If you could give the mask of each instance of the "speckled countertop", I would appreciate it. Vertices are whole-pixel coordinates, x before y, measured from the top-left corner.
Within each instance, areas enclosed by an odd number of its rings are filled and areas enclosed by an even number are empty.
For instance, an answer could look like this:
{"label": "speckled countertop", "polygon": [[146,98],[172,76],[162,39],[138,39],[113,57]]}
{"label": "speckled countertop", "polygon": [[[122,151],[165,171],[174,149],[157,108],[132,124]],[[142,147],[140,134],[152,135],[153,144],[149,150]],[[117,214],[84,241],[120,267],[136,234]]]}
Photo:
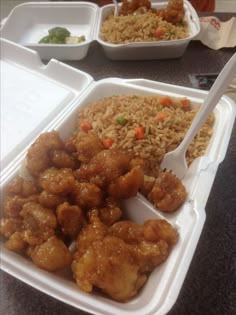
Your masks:
{"label": "speckled countertop", "polygon": [[[236,126],[235,124],[225,159],[219,167],[206,207],[206,221],[188,272],[176,303],[167,315],[236,315],[236,187]],[[182,58],[173,60],[151,61],[111,61],[106,58],[100,46],[94,42],[90,48],[88,55],[84,60],[67,63],[91,74],[95,80],[109,77],[142,78],[191,87],[190,75],[198,73],[218,73],[235,51],[235,49],[223,49],[216,51],[210,49],[197,42],[191,42]],[[0,276],[0,313],[4,315],[68,315],[84,315],[85,313],[54,299],[1,271]],[[221,14],[221,19],[226,19],[231,15]]]}

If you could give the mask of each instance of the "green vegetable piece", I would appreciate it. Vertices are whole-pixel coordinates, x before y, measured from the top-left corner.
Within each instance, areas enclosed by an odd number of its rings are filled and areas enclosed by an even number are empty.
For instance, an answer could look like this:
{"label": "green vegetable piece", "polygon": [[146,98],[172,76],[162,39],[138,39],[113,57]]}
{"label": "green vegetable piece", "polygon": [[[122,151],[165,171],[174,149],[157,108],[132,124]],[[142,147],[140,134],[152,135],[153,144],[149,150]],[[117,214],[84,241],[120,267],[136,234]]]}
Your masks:
{"label": "green vegetable piece", "polygon": [[50,43],[50,36],[48,36],[50,35],[46,36],[40,39],[39,43]]}
{"label": "green vegetable piece", "polygon": [[65,39],[59,38],[55,36],[49,36],[50,38],[50,43],[53,44],[65,44]]}
{"label": "green vegetable piece", "polygon": [[83,35],[79,37],[79,41],[82,42],[86,40],[85,36]]}
{"label": "green vegetable piece", "polygon": [[70,32],[65,28],[61,27],[55,27],[53,28],[49,30],[48,29],[49,36],[56,37],[59,41],[59,39],[64,41],[65,41],[65,38],[70,36]]}
{"label": "green vegetable piece", "polygon": [[52,44],[64,44],[65,42],[65,40],[60,38],[56,38],[58,37],[48,35],[48,36],[43,37],[39,42],[39,43]]}
{"label": "green vegetable piece", "polygon": [[123,116],[119,116],[117,119],[117,121],[120,125],[124,126],[127,122],[127,121]]}

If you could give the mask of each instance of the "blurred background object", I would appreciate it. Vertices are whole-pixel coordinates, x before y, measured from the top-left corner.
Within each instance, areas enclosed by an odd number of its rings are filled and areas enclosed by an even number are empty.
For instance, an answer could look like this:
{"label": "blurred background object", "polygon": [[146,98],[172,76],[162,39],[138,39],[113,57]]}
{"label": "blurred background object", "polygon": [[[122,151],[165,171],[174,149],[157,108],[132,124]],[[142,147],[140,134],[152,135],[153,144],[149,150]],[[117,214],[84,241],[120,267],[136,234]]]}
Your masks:
{"label": "blurred background object", "polygon": [[217,1],[213,0],[190,0],[190,2],[193,6],[197,12],[214,12],[215,8],[215,2]]}
{"label": "blurred background object", "polygon": [[[235,12],[236,14],[236,1],[234,0],[191,0],[191,3],[196,6],[199,7],[204,5],[206,9],[206,3],[214,2],[214,11],[217,12]],[[26,0],[25,1],[19,0],[0,0],[0,20],[1,20],[7,16],[14,7],[22,3],[26,2],[30,2],[34,1],[37,2],[37,0],[28,1]],[[99,3],[100,0],[94,0],[90,2],[95,2]],[[40,0],[40,2],[44,2],[47,0]],[[196,10],[200,12],[200,10],[196,9]],[[203,12],[206,12],[205,8]],[[112,1],[113,0],[109,1],[112,2]]]}

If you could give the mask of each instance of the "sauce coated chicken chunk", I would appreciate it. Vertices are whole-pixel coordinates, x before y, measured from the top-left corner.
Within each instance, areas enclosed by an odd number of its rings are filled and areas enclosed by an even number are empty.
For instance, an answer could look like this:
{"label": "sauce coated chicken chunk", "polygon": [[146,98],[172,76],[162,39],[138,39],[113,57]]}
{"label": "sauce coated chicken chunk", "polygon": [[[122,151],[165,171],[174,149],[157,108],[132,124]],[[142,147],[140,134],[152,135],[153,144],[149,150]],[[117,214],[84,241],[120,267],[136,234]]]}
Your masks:
{"label": "sauce coated chicken chunk", "polygon": [[103,206],[102,207],[98,209],[99,215],[100,220],[105,224],[108,226],[110,226],[121,219],[122,215],[122,212],[120,202],[115,199],[111,197],[107,197],[105,201]]}
{"label": "sauce coated chicken chunk", "polygon": [[63,142],[60,137],[58,133],[56,131],[52,131],[52,132],[45,133],[39,136],[29,149],[26,157],[27,161],[27,167],[29,171],[32,176],[37,176],[43,171],[52,165],[49,154],[51,150],[54,150],[63,149]]}
{"label": "sauce coated chicken chunk", "polygon": [[162,172],[156,180],[154,185],[151,191],[148,195],[149,200],[159,209],[163,211],[171,212],[176,210],[183,204],[186,199],[187,195],[186,189],[182,183],[177,177],[170,173],[166,172]]}
{"label": "sauce coated chicken chunk", "polygon": [[74,142],[76,149],[78,160],[84,163],[88,163],[96,154],[104,149],[104,147],[100,140],[94,135],[92,134],[83,133],[79,133],[75,138]]}
{"label": "sauce coated chicken chunk", "polygon": [[63,241],[59,239],[55,236],[52,236],[43,243],[37,246],[33,246],[29,248],[27,252],[28,254],[31,258],[35,265],[46,270],[51,271],[56,271],[64,268],[68,266],[70,266],[72,260],[72,256],[70,252],[63,242]]}
{"label": "sauce coated chicken chunk", "polygon": [[87,209],[91,208],[96,207],[102,204],[103,200],[103,193],[101,189],[96,185],[92,183],[86,182],[82,182],[76,181],[75,189],[74,189],[72,193],[73,199],[75,203],[83,208]]}
{"label": "sauce coated chicken chunk", "polygon": [[75,239],[80,231],[81,231],[86,222],[83,212],[79,207],[75,205],[71,205],[67,202],[64,202],[57,207],[56,212],[58,222],[61,226],[62,232],[66,235],[68,235],[71,239]]}
{"label": "sauce coated chicken chunk", "polygon": [[[91,292],[94,286],[101,290],[117,301],[124,302],[128,300],[138,293],[139,289],[143,286],[147,279],[149,273],[157,266],[167,259],[171,248],[177,241],[178,237],[178,233],[168,223],[163,220],[154,220],[146,221],[143,225],[128,221],[120,221],[108,228],[101,222],[96,211],[92,211],[90,219],[90,222],[82,231],[78,236],[77,251],[74,256],[72,267],[73,274],[78,285],[84,292]],[[162,227],[166,224],[169,226],[165,228],[165,233],[161,233]]]}
{"label": "sauce coated chicken chunk", "polygon": [[134,261],[128,246],[125,242],[118,238],[110,236],[106,236],[102,240],[98,240],[92,243],[78,261],[73,261],[72,268],[76,281],[80,289],[86,292],[92,292],[93,287],[99,288],[113,299],[119,301],[124,302],[136,295],[139,290],[147,280],[147,276],[139,272],[139,267]]}
{"label": "sauce coated chicken chunk", "polygon": [[124,175],[117,178],[114,182],[109,185],[108,190],[109,195],[115,198],[120,199],[124,199],[136,196],[139,190],[142,186],[144,181],[144,175],[143,171],[139,168],[134,168]]}
{"label": "sauce coated chicken chunk", "polygon": [[18,176],[11,181],[6,187],[2,206],[4,215],[0,220],[0,233],[5,240],[5,247],[9,250],[17,252],[29,258],[37,267],[53,272],[63,269],[72,271],[73,279],[80,289],[88,293],[98,290],[115,300],[121,302],[126,302],[136,295],[144,285],[153,269],[166,260],[172,248],[178,240],[178,233],[166,220],[148,220],[141,224],[133,222],[124,217],[123,205],[122,200],[136,196],[138,192],[143,193],[158,208],[164,211],[174,211],[183,203],[186,197],[186,192],[181,182],[176,179],[173,175],[161,174],[159,178],[154,178],[149,174],[150,168],[149,162],[117,149],[105,149],[101,139],[91,133],[79,132],[64,141],[55,130],[41,135],[30,147],[26,157],[27,169],[31,179],[24,179]]}
{"label": "sauce coated chicken chunk", "polygon": [[130,157],[126,154],[120,151],[116,150],[102,150],[93,157],[88,164],[84,164],[77,170],[76,175],[79,180],[83,181],[87,181],[95,184],[102,188],[106,188],[108,184],[109,184],[116,179],[121,176],[128,172],[129,170]]}
{"label": "sauce coated chicken chunk", "polygon": [[72,170],[69,168],[64,168],[58,169],[53,167],[47,169],[39,175],[39,183],[42,188],[50,193],[55,194],[60,194],[64,195],[68,193],[73,191],[75,188],[75,179]]}
{"label": "sauce coated chicken chunk", "polygon": [[14,194],[15,195],[19,195],[22,197],[26,198],[32,195],[34,195],[38,193],[38,190],[34,182],[30,180],[26,180],[18,176],[12,180],[7,186],[6,189],[6,193],[10,195]]}
{"label": "sauce coated chicken chunk", "polygon": [[20,214],[23,220],[24,229],[23,234],[23,238],[28,244],[33,245],[39,244],[46,240],[53,235],[57,226],[57,222],[56,217],[53,210],[42,207],[39,203],[30,202],[25,204],[22,209]]}

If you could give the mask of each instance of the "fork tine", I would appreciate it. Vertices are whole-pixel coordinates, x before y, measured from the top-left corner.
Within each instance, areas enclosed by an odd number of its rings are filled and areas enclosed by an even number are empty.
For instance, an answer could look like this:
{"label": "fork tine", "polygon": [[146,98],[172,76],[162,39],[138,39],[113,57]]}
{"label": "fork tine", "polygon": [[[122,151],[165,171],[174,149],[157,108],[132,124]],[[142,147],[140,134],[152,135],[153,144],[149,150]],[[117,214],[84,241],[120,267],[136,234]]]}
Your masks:
{"label": "fork tine", "polygon": [[186,161],[184,152],[182,150],[181,146],[179,146],[173,151],[166,153],[164,157],[160,166],[162,170],[166,170],[173,173],[176,176],[180,179],[182,179],[185,175],[187,173],[188,167]]}

